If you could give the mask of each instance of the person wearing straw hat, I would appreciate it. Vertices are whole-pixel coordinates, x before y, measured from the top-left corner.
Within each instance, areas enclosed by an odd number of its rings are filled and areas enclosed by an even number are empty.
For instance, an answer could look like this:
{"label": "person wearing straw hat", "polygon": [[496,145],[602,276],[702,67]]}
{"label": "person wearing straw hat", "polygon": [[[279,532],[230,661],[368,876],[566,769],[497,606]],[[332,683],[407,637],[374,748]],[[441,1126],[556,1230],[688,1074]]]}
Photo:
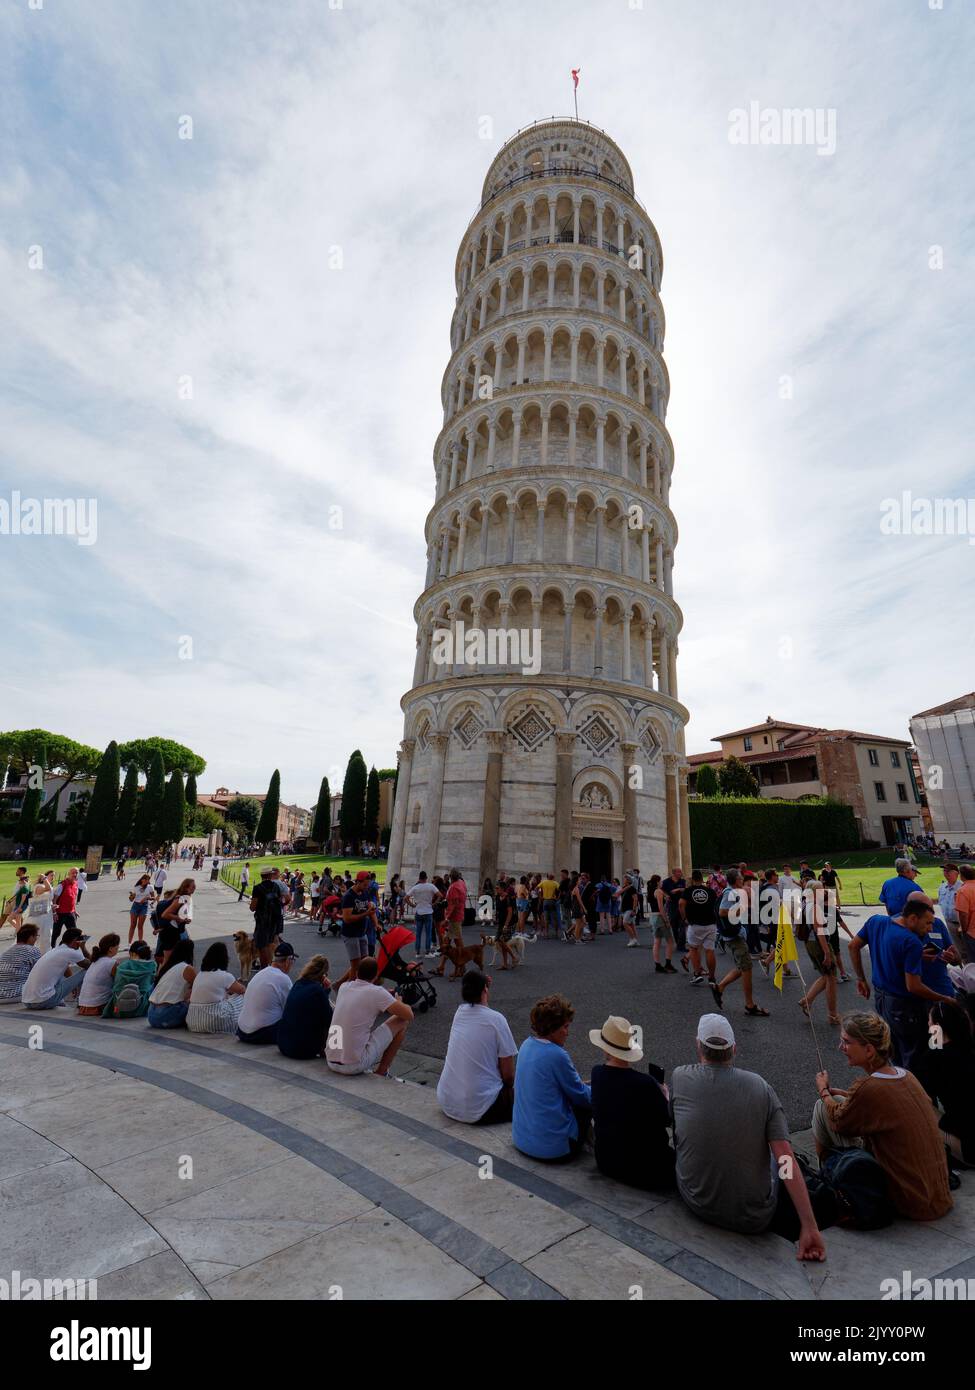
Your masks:
{"label": "person wearing straw hat", "polygon": [[824,1261],[826,1252],[800,1166],[795,1157],[783,1108],[773,1088],[759,1075],[734,1066],[736,1047],[734,1031],[727,1017],[714,1013],[701,1016],[696,1034],[698,1064],[676,1067],[671,1082],[671,1109],[676,1157],[676,1181],[679,1195],[691,1212],[707,1223],[747,1235],[767,1231],[798,1242],[797,1259],[805,1261]]}
{"label": "person wearing straw hat", "polygon": [[631,1186],[650,1190],[673,1187],[675,1157],[669,1141],[669,1094],[662,1080],[632,1069],[644,1056],[638,1042],[638,1031],[624,1017],[610,1016],[600,1029],[589,1030],[590,1041],[605,1054],[606,1062],[593,1068],[590,1082],[597,1166],[604,1175]]}

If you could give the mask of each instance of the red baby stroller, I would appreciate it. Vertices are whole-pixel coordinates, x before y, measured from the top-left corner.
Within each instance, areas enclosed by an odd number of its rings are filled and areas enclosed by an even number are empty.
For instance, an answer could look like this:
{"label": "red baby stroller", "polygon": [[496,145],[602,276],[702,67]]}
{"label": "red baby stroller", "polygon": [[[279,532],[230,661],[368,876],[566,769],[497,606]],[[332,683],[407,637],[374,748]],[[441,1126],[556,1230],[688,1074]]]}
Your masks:
{"label": "red baby stroller", "polygon": [[401,999],[418,1013],[424,1013],[437,1004],[437,996],[435,988],[419,963],[406,963],[399,954],[403,948],[415,941],[415,935],[407,926],[397,925],[377,934],[376,953],[378,968],[377,982],[385,978],[395,983]]}

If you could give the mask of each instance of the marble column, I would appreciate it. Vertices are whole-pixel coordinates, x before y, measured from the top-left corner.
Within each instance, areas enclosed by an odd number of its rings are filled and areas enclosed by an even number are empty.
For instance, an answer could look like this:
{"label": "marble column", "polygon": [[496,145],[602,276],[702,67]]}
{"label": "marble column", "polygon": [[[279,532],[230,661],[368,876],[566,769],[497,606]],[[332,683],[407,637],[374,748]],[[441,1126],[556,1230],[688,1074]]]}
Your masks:
{"label": "marble column", "polygon": [[639,829],[637,795],[637,788],[631,784],[634,780],[633,769],[638,766],[639,746],[636,742],[622,742],[621,749],[623,764],[623,802],[624,820],[623,843],[623,871],[626,872],[639,866]]}
{"label": "marble column", "polygon": [[444,770],[449,735],[440,731],[431,735],[429,739],[430,761],[427,777],[425,813],[424,817],[425,827],[419,868],[425,869],[431,878],[437,870],[437,856],[441,819]]}
{"label": "marble column", "polygon": [[677,866],[685,867],[681,862],[679,797],[678,790],[678,768],[680,760],[675,754],[665,754],[664,759],[666,803],[667,867],[668,871]]}
{"label": "marble column", "polygon": [[571,730],[557,731],[555,818],[554,854],[555,862],[553,867],[557,875],[563,867],[572,870],[572,810],[573,757],[576,735]]}
{"label": "marble column", "polygon": [[478,876],[477,893],[486,878],[496,879],[498,870],[498,860],[504,737],[504,730],[487,730],[484,735],[488,747],[482,810],[483,828]]}
{"label": "marble column", "polygon": [[394,803],[387,863],[391,872],[398,872],[401,867],[409,803],[412,762],[415,745],[415,739],[404,739],[401,744],[401,751],[395,801]]}
{"label": "marble column", "polygon": [[572,672],[572,628],[574,608],[574,603],[566,603],[564,607],[563,665],[563,673],[568,674]]}

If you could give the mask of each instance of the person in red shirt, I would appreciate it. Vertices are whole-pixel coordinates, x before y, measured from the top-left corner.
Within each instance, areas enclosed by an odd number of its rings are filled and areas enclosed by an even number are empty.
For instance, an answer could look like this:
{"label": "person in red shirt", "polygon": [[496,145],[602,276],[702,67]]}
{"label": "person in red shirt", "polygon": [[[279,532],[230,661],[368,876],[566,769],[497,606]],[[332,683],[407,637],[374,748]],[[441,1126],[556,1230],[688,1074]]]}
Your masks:
{"label": "person in red shirt", "polygon": [[76,910],[79,892],[78,885],[78,868],[72,868],[60,884],[56,900],[55,922],[52,931],[51,947],[56,946],[62,929],[77,926]]}
{"label": "person in red shirt", "polygon": [[466,884],[458,869],[452,869],[449,874],[449,885],[446,896],[445,926],[448,937],[462,944],[463,939],[462,931],[467,900],[467,891]]}

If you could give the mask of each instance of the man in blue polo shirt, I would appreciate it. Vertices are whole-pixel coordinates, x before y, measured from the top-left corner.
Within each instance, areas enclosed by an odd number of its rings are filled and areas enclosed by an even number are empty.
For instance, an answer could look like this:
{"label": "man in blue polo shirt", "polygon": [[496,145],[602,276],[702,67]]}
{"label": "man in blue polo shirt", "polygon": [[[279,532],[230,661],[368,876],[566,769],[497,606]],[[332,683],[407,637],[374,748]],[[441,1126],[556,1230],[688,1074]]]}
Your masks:
{"label": "man in blue polo shirt", "polygon": [[916,882],[917,873],[910,861],[906,858],[898,858],[895,862],[896,876],[885,881],[882,886],[878,900],[883,903],[890,917],[896,917],[900,912],[907,898],[919,889]]}
{"label": "man in blue polo shirt", "polygon": [[934,924],[933,906],[925,895],[917,892],[906,900],[899,915],[890,917],[878,914],[868,919],[849,946],[859,994],[865,999],[870,998],[870,988],[863,971],[862,950],[869,947],[872,979],[877,1011],[890,1027],[893,1040],[893,1058],[896,1063],[917,1074],[922,1066],[928,1037],[928,1013],[932,1002],[949,1001],[954,997],[930,987],[923,979],[924,941]]}

